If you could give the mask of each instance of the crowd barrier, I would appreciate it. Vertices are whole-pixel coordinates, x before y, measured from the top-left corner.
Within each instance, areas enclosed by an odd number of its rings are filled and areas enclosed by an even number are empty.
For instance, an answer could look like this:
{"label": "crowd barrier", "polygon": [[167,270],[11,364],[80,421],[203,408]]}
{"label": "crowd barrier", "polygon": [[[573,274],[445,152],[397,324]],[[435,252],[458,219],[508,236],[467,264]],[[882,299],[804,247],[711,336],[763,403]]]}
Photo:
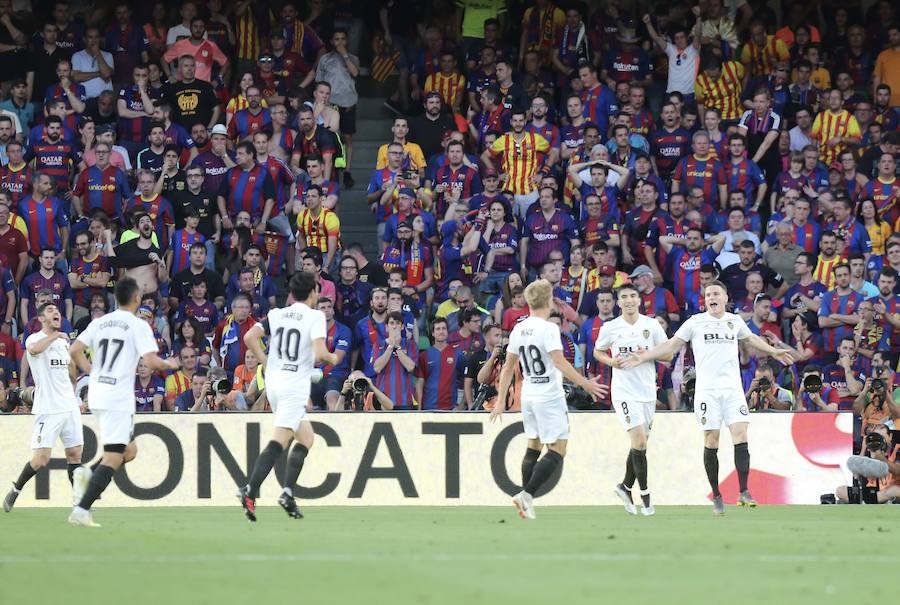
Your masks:
{"label": "crowd barrier", "polygon": [[[317,438],[294,492],[305,504],[330,505],[509,505],[509,496],[517,491],[525,442],[519,414],[505,413],[502,423],[490,423],[486,414],[412,413],[311,414]],[[147,506],[237,505],[236,486],[242,484],[271,431],[270,414],[140,414],[135,429],[139,457],[119,472],[98,506]],[[812,504],[846,480],[843,465],[852,448],[852,416],[848,413],[763,413],[751,415],[750,442],[752,469],[750,488],[755,498],[763,504]],[[548,482],[550,490],[539,501],[541,505],[610,505],[620,503],[611,490],[623,475],[629,440],[612,413],[570,413],[571,437],[562,472]],[[710,492],[702,462],[703,436],[692,413],[661,413],[656,415],[649,446],[649,478],[655,504],[699,505],[707,503]],[[71,506],[71,495],[62,448],[56,444],[51,465],[36,475],[19,498],[17,506]],[[18,415],[0,417],[0,484],[7,485],[17,476],[28,458],[33,417]],[[723,432],[720,448],[720,476],[726,501],[733,501],[738,491],[730,437]],[[277,481],[284,471],[284,455],[261,490],[260,504],[274,504],[280,490]],[[85,461],[98,457],[95,418],[85,414]]]}

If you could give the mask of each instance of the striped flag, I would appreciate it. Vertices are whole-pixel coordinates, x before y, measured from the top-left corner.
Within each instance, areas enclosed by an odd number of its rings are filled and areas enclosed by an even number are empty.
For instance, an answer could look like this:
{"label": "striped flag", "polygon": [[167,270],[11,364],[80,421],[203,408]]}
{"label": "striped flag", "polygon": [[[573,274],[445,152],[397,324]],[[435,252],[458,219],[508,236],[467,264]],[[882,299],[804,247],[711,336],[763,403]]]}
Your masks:
{"label": "striped flag", "polygon": [[390,75],[399,60],[400,53],[397,48],[385,44],[383,38],[378,37],[373,41],[373,45],[376,51],[370,71],[370,75],[375,81],[384,82]]}

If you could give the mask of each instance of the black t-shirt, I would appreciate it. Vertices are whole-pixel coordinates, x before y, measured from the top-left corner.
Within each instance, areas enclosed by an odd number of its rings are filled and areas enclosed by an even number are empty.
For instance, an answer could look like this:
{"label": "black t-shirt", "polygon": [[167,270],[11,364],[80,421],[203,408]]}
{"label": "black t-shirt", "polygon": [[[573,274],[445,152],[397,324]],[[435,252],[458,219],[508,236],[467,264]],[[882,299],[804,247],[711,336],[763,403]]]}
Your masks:
{"label": "black t-shirt", "polygon": [[202,190],[195,194],[186,189],[173,193],[171,201],[175,215],[177,229],[184,228],[186,215],[192,210],[197,210],[200,215],[198,230],[208,240],[215,232],[214,218],[217,212],[217,206],[215,197],[210,191]]}
{"label": "black t-shirt", "polygon": [[156,253],[161,259],[162,255],[160,249],[156,246],[151,244],[149,248],[141,248],[138,244],[140,240],[138,237],[115,247],[115,256],[109,258],[111,266],[115,268],[131,269],[152,264],[153,262],[149,257],[151,253]]}
{"label": "black t-shirt", "polygon": [[[174,275],[170,283],[170,296],[183,300],[189,298],[192,283],[195,275],[189,267]],[[225,287],[222,278],[218,273],[205,267],[202,272],[196,275],[201,276],[206,282],[208,289],[208,300],[213,301],[220,297],[225,298]]]}
{"label": "black t-shirt", "polygon": [[171,119],[189,131],[194,124],[199,122],[208,125],[212,117],[213,111],[218,102],[211,84],[204,81],[196,79],[190,83],[178,82],[166,85],[163,90],[165,99],[171,103],[172,107]]}
{"label": "black t-shirt", "polygon": [[726,268],[722,273],[720,277],[727,287],[729,295],[732,301],[736,302],[747,296],[746,282],[746,278],[749,273],[756,272],[760,273],[764,283],[764,291],[771,287],[780,287],[783,282],[783,278],[769,267],[760,263],[756,263],[747,270],[742,269],[739,263],[734,263]]}
{"label": "black t-shirt", "polygon": [[441,144],[443,132],[450,130],[456,130],[456,126],[451,116],[446,113],[442,113],[437,120],[431,120],[423,115],[419,116],[412,120],[410,127],[409,140],[418,144],[421,148],[425,157],[429,158],[443,151]]}
{"label": "black t-shirt", "polygon": [[369,262],[364,268],[359,268],[358,275],[359,280],[370,284],[376,287],[387,287],[388,283],[387,274],[380,263]]}
{"label": "black t-shirt", "polygon": [[106,116],[101,115],[98,105],[99,99],[98,97],[88,99],[85,103],[85,109],[82,115],[89,116],[94,122],[96,126],[112,124],[117,126],[118,118],[115,111]]}
{"label": "black t-shirt", "polygon": [[466,367],[464,371],[464,378],[470,378],[477,382],[477,377],[488,357],[488,352],[483,349],[476,352],[469,356]]}

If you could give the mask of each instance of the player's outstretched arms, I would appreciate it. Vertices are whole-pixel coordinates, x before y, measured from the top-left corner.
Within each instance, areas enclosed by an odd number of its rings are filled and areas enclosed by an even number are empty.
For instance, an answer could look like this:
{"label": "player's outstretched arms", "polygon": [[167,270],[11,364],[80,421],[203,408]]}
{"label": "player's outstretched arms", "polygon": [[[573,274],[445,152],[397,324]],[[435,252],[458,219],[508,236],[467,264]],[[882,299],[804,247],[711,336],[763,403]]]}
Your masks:
{"label": "player's outstretched arms", "polygon": [[642,363],[658,360],[670,359],[686,344],[685,341],[677,337],[673,336],[672,338],[650,349],[636,353],[631,353],[628,358],[623,361],[622,367],[626,369],[632,368]]}
{"label": "player's outstretched arms", "polygon": [[794,356],[791,350],[777,348],[771,345],[758,335],[752,334],[746,339],[748,345],[757,351],[773,357],[779,361],[784,365],[792,365],[795,361]]}
{"label": "player's outstretched arms", "polygon": [[600,399],[605,393],[605,387],[595,380],[591,380],[584,377],[563,355],[562,350],[555,350],[549,353],[556,366],[562,373],[565,378],[574,384],[581,387],[595,399]]}
{"label": "player's outstretched arms", "polygon": [[329,352],[325,343],[325,339],[320,338],[313,341],[313,348],[316,360],[317,361],[333,366],[338,363],[338,356],[334,353]]}
{"label": "player's outstretched arms", "polygon": [[490,421],[501,418],[506,406],[506,394],[510,389],[516,366],[518,363],[518,355],[508,350],[505,362],[500,372],[500,379],[498,387],[498,395],[496,403],[490,413]]}

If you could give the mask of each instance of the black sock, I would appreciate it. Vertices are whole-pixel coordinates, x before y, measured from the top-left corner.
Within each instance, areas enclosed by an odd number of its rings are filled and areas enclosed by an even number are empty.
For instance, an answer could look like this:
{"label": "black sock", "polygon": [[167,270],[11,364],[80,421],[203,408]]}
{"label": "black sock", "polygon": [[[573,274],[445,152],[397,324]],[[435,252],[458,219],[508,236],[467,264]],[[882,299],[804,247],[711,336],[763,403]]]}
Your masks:
{"label": "black sock", "polygon": [[748,487],[748,479],[750,468],[750,456],[747,442],[734,445],[734,461],[739,480],[739,488],[741,492],[747,491]]}
{"label": "black sock", "polygon": [[81,501],[78,506],[88,511],[96,500],[109,484],[115,474],[116,470],[106,465],[100,464],[93,473],[89,484]]}
{"label": "black sock", "polygon": [[92,472],[95,472],[100,465],[102,461],[102,456],[101,458],[91,465],[90,468]]}
{"label": "black sock", "polygon": [[642,492],[647,490],[647,463],[646,450],[631,449],[631,459],[637,481]]}
{"label": "black sock", "polygon": [[718,481],[718,474],[719,468],[717,454],[718,449],[705,447],[704,450],[704,464],[710,485],[713,491],[713,495],[717,497],[721,495],[719,490]]}
{"label": "black sock", "polygon": [[626,460],[626,469],[625,476],[622,482],[622,484],[626,489],[630,490],[635,482],[636,476],[633,464],[632,455],[633,450],[629,450],[628,456]]}
{"label": "black sock", "polygon": [[13,484],[16,490],[21,491],[27,482],[35,475],[37,471],[33,469],[30,462],[25,464],[19,477]]}
{"label": "black sock", "polygon": [[295,443],[290,451],[287,461],[283,486],[285,490],[290,490],[290,494],[293,495],[293,487],[296,483],[303,466],[306,457],[308,453],[308,448],[300,443]]}
{"label": "black sock", "polygon": [[71,485],[75,484],[74,483],[74,471],[81,466],[80,464],[68,463],[67,468],[68,479]]}
{"label": "black sock", "polygon": [[523,489],[529,482],[533,474],[534,468],[542,451],[529,448],[526,448],[526,452],[523,458],[521,466],[522,482]]}
{"label": "black sock", "polygon": [[534,496],[538,490],[553,474],[563,459],[560,454],[552,450],[548,450],[546,454],[535,464],[532,475],[524,489],[524,491]]}
{"label": "black sock", "polygon": [[276,460],[284,450],[283,446],[275,441],[270,441],[257,459],[248,482],[249,492],[250,497],[255,499],[258,496],[259,488],[270,472]]}

